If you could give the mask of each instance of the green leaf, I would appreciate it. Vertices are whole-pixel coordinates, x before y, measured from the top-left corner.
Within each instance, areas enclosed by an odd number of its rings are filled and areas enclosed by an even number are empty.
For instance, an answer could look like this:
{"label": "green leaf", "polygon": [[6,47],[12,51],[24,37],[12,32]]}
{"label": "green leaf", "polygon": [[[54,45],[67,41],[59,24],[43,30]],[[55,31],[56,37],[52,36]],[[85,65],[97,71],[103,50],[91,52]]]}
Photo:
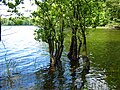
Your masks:
{"label": "green leaf", "polygon": [[9,8],[14,9],[15,5],[13,3],[9,2],[8,3]]}

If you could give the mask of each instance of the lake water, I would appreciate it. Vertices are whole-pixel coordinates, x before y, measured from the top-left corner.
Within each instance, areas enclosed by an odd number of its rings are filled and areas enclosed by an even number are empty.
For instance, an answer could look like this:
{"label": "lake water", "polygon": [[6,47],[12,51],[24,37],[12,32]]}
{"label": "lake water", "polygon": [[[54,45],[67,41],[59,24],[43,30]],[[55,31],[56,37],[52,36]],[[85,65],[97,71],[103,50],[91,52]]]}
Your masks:
{"label": "lake water", "polygon": [[[113,82],[113,87],[110,87],[108,81],[110,79],[106,79],[108,75],[107,74],[105,69],[101,68],[100,69],[99,62],[97,65],[94,61],[95,57],[99,57],[98,56],[94,56],[96,52],[96,50],[94,53],[94,49],[89,49],[90,56],[91,60],[91,65],[90,70],[88,74],[82,74],[81,72],[82,68],[82,64],[75,68],[76,71],[74,71],[74,67],[71,66],[70,61],[66,56],[67,56],[67,52],[63,52],[63,55],[61,59],[62,63],[62,68],[61,70],[57,70],[52,73],[50,71],[50,63],[48,50],[48,46],[46,43],[42,42],[38,42],[34,40],[34,34],[33,36],[34,30],[38,27],[30,26],[2,26],[2,40],[0,43],[0,90],[80,90],[80,88],[82,88],[86,90],[108,90],[111,88],[116,88],[116,87]],[[89,42],[89,47],[91,44],[91,42]]]}

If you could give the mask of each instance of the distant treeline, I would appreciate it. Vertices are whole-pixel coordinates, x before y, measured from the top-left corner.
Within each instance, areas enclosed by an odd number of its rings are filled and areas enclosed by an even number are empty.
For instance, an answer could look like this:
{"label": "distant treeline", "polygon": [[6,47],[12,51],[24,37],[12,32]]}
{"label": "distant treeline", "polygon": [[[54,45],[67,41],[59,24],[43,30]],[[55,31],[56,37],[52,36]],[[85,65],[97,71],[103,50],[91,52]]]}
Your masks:
{"label": "distant treeline", "polygon": [[11,17],[9,18],[1,18],[1,24],[6,26],[7,25],[33,25],[32,20],[31,18],[25,17],[14,17],[16,18]]}
{"label": "distant treeline", "polygon": [[[34,25],[34,21],[33,23],[34,19],[27,17],[14,17],[16,18],[11,17],[9,18],[1,18],[1,25],[7,26],[12,25]],[[119,25],[120,23],[120,19],[116,18],[112,19],[114,20],[108,19],[104,19],[100,20],[99,25],[100,26],[104,26],[108,24],[115,25]]]}

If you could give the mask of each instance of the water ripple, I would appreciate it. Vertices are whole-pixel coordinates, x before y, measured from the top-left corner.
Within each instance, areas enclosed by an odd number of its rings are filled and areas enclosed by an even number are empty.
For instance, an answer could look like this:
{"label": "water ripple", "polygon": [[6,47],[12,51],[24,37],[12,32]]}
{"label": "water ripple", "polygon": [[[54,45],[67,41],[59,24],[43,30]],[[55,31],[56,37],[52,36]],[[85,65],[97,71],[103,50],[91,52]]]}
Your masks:
{"label": "water ripple", "polygon": [[[0,42],[0,68],[1,66],[0,72],[1,72],[5,73],[6,71],[6,65],[9,66],[9,70],[11,66],[11,69],[13,65],[17,70],[23,72],[24,74],[26,70],[30,72],[33,72],[33,68],[35,68],[35,64],[37,61],[36,68],[38,68],[38,64],[40,66],[48,65],[46,64],[50,62],[46,62],[45,63],[46,58],[45,60],[44,56],[48,55],[48,54],[45,49],[43,45],[45,45],[45,44],[41,42],[42,43],[38,43],[38,42],[34,40],[34,35],[33,37],[34,30],[38,27],[28,26],[19,26],[19,29],[18,26],[3,26],[2,29],[2,41],[3,43]],[[37,60],[35,63],[35,59],[37,58]],[[43,54],[46,53],[45,55]],[[47,60],[49,61],[49,59]],[[8,65],[9,64],[11,65]]]}

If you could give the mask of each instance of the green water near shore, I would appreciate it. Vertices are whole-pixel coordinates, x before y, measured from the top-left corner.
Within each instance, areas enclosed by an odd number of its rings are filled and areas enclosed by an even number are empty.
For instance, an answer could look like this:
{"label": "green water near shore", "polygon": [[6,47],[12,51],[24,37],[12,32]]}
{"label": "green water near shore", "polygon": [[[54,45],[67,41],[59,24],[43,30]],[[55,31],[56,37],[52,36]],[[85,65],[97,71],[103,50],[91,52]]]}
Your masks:
{"label": "green water near shore", "polygon": [[90,58],[92,66],[96,67],[104,71],[105,76],[106,74],[105,80],[107,83],[110,89],[114,90],[112,89],[119,90],[120,86],[119,87],[120,81],[120,67],[119,69],[120,65],[120,31],[118,30],[113,30],[101,29],[97,29],[95,30],[91,30],[91,31],[87,37],[87,44],[88,54]]}

